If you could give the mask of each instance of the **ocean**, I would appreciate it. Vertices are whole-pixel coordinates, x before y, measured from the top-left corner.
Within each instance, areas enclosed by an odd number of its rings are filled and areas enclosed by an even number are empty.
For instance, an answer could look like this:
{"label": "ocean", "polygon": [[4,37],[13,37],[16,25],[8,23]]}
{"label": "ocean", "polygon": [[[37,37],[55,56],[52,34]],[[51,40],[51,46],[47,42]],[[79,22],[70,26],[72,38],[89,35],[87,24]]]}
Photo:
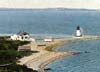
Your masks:
{"label": "ocean", "polygon": [[64,45],[57,48],[56,51],[65,52],[81,52],[80,54],[72,56],[62,58],[53,62],[46,66],[46,68],[50,68],[52,70],[46,72],[100,72],[100,40],[91,40],[93,41],[89,40],[85,41],[86,40],[78,40],[76,41],[70,41],[69,43],[65,43]]}
{"label": "ocean", "polygon": [[20,31],[25,31],[32,34],[66,34],[71,35],[73,34],[75,30],[77,25],[79,25],[84,29],[84,33],[87,34],[92,35],[90,34],[95,35],[96,35],[100,34],[100,24],[99,26],[100,20],[99,21],[100,17],[100,12],[98,11],[92,11],[84,10],[86,11],[82,10],[83,11],[79,10],[61,10],[63,11],[59,10],[17,10],[19,11],[15,10],[0,10],[0,33],[6,33],[10,34],[11,33],[18,33]]}
{"label": "ocean", "polygon": [[[19,32],[20,31],[25,31],[31,34],[42,34],[58,35],[73,35],[77,26],[81,26],[85,35],[99,35],[100,33],[100,11],[88,10],[58,10],[55,9],[51,10],[15,10],[0,10],[0,34],[14,34]],[[100,72],[100,40],[78,40],[74,41],[71,41],[64,44],[64,45],[57,48],[56,47],[56,51],[65,52],[81,52],[81,54],[76,55],[62,58],[55,61],[47,65],[46,68],[50,68],[51,70],[46,72]]]}

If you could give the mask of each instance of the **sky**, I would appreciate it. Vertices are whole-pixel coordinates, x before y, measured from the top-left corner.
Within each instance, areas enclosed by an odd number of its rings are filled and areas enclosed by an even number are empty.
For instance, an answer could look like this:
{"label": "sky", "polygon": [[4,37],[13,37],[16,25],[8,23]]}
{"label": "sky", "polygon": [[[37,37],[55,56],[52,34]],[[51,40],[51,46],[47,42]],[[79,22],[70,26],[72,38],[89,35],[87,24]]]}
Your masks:
{"label": "sky", "polygon": [[82,8],[87,9],[100,9],[100,0],[0,0],[0,8],[81,8],[84,9]]}

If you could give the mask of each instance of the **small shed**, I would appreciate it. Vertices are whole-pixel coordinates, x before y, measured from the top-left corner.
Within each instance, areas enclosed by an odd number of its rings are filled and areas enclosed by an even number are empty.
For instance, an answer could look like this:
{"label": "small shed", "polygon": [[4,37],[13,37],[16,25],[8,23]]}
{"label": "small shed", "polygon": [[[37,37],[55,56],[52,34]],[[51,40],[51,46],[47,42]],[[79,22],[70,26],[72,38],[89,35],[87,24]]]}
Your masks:
{"label": "small shed", "polygon": [[43,39],[45,40],[43,41],[48,42],[53,42],[54,40],[52,36],[49,36]]}
{"label": "small shed", "polygon": [[55,40],[52,38],[45,38],[44,41],[47,42],[53,42]]}
{"label": "small shed", "polygon": [[31,46],[19,46],[17,50],[20,51],[31,51]]}

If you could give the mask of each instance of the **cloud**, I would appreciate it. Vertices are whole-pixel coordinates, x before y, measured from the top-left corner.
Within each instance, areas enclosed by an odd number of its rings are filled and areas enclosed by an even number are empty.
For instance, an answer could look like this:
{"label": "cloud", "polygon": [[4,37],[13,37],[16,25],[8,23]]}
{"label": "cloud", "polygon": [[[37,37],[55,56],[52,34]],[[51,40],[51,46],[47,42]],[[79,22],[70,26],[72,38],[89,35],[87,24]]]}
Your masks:
{"label": "cloud", "polygon": [[8,8],[56,8],[60,7],[67,8],[79,8],[94,9],[99,9],[100,5],[100,0],[0,0],[0,7],[1,7],[5,8],[3,7]]}

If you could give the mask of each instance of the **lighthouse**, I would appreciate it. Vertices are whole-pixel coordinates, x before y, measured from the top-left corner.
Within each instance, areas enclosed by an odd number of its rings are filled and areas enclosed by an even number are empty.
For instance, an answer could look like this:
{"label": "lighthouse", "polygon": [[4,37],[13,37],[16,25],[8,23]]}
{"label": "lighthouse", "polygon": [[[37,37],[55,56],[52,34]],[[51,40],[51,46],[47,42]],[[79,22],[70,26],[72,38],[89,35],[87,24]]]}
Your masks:
{"label": "lighthouse", "polygon": [[82,37],[83,35],[82,36],[82,31],[80,27],[81,26],[77,26],[75,34],[76,37]]}

